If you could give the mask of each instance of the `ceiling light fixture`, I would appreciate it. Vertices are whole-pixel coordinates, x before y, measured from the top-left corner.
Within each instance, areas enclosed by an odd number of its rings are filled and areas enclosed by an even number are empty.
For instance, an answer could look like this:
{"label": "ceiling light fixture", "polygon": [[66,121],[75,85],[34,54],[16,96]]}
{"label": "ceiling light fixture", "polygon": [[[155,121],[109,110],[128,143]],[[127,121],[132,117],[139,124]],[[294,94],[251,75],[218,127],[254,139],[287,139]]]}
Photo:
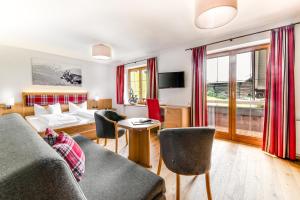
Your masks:
{"label": "ceiling light fixture", "polygon": [[203,29],[210,29],[220,27],[225,25],[234,19],[237,14],[238,11],[237,6],[237,0],[194,0],[196,1],[195,14],[195,24],[198,28]]}
{"label": "ceiling light fixture", "polygon": [[111,58],[111,48],[105,45],[101,44],[96,44],[98,45],[94,45],[92,49],[92,56],[96,59],[103,60],[107,60]]}

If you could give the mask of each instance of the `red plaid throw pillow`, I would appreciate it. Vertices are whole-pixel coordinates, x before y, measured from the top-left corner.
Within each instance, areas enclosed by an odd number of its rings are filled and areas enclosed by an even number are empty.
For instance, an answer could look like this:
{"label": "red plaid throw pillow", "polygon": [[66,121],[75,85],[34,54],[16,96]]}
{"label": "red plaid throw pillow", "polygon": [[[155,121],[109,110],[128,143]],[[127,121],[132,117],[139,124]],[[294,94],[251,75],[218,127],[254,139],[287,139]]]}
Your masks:
{"label": "red plaid throw pillow", "polygon": [[51,146],[53,146],[55,143],[58,136],[58,134],[53,130],[49,128],[47,128],[45,132],[45,137],[43,139]]}
{"label": "red plaid throw pillow", "polygon": [[52,147],[65,159],[69,166],[73,174],[77,181],[80,181],[84,173],[85,169],[85,157],[84,153],[80,147],[73,139],[73,138],[68,135],[63,133],[59,133],[55,143]]}

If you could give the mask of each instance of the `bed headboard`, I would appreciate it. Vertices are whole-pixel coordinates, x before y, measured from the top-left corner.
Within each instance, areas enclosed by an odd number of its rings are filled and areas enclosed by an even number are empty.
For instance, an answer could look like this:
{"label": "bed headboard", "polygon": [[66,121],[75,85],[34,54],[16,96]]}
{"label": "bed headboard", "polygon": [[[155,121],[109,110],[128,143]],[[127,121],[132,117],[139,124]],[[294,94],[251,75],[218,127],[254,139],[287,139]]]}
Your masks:
{"label": "bed headboard", "polygon": [[33,108],[34,104],[37,104],[43,106],[47,106],[52,104],[59,103],[62,105],[62,110],[67,112],[68,108],[68,103],[71,102],[77,104],[82,103],[86,101],[88,101],[88,95],[87,91],[71,91],[65,92],[67,91],[62,91],[60,92],[24,92],[22,93],[22,97],[24,109],[24,114],[25,116],[32,115],[33,113]]}
{"label": "bed headboard", "polygon": [[29,92],[23,92],[22,97],[23,95],[23,100],[24,106],[32,106],[35,104],[41,105],[42,106],[46,106],[57,103],[63,104],[67,104],[70,102],[78,104],[87,101],[88,97],[88,96],[87,92],[79,92],[73,91],[75,92],[67,92],[69,93],[63,92],[58,93],[40,92],[33,92],[35,93]]}

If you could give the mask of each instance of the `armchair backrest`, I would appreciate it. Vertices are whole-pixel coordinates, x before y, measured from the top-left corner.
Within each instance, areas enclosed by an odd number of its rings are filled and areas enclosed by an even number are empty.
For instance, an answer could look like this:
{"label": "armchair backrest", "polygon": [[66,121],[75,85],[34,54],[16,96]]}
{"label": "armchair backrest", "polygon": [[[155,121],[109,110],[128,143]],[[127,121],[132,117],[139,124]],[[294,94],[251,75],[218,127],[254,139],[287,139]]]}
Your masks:
{"label": "armchair backrest", "polygon": [[161,131],[159,135],[161,156],[164,162],[168,169],[178,174],[187,175],[195,175],[202,174],[206,172],[210,169],[211,163],[211,155],[213,140],[215,133],[215,129],[211,128],[199,127],[187,128],[165,129]]}
{"label": "armchair backrest", "polygon": [[115,122],[111,120],[110,120],[101,114],[95,112],[94,117],[95,117],[96,129],[96,133],[98,138],[115,138]]}

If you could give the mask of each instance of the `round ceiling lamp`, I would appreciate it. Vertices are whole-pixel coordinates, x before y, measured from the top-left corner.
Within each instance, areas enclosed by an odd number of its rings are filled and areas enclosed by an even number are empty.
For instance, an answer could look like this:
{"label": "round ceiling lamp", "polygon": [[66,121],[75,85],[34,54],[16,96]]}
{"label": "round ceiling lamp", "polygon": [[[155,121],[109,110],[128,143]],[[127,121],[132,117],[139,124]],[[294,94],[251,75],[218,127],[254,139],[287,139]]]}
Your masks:
{"label": "round ceiling lamp", "polygon": [[234,19],[237,14],[238,11],[237,6],[237,0],[194,0],[196,1],[195,14],[195,24],[198,28],[203,29],[208,29],[217,28],[225,25]]}
{"label": "round ceiling lamp", "polygon": [[103,60],[107,60],[111,58],[111,48],[105,45],[101,44],[96,44],[98,45],[94,45],[92,49],[92,56],[96,59]]}

